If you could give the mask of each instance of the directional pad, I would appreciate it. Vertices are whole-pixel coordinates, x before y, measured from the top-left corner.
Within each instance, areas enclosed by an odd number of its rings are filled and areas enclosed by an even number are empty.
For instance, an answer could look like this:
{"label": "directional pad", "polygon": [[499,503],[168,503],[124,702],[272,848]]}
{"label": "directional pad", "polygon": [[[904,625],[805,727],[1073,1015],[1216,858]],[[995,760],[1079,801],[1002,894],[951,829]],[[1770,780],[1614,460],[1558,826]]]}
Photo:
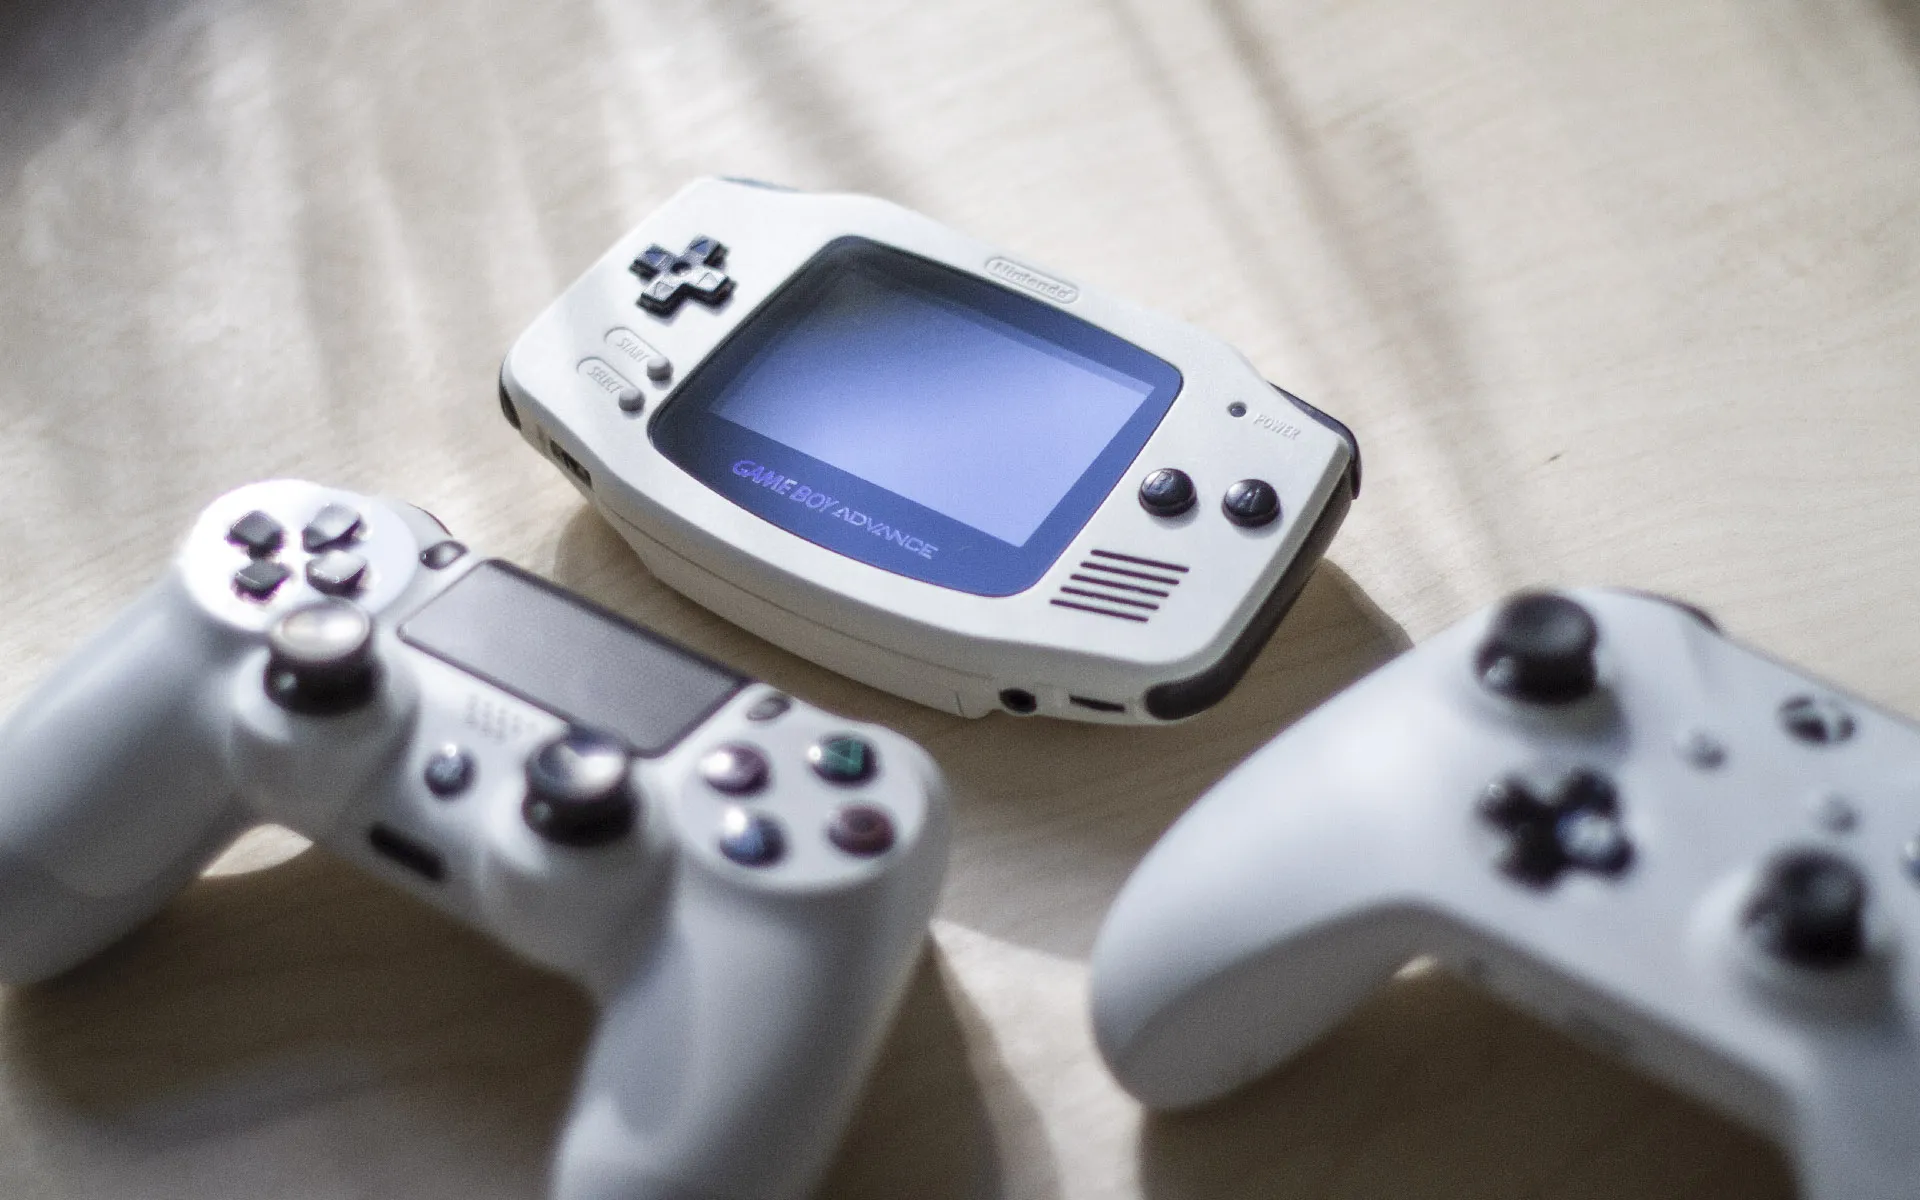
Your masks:
{"label": "directional pad", "polygon": [[1581,869],[1603,875],[1617,875],[1630,865],[1634,849],[1621,824],[1615,787],[1606,777],[1590,770],[1576,770],[1563,777],[1550,789],[1538,789],[1514,776],[1491,783],[1479,802],[1482,818],[1507,833],[1508,843],[1499,860],[1502,870],[1518,881],[1539,888],[1551,887],[1568,869]]}
{"label": "directional pad", "polygon": [[638,299],[639,307],[660,316],[672,315],[688,296],[710,306],[717,306],[730,295],[735,281],[721,269],[725,259],[726,247],[715,239],[702,235],[694,238],[682,252],[676,254],[659,245],[651,245],[636,258],[629,269],[645,283]]}

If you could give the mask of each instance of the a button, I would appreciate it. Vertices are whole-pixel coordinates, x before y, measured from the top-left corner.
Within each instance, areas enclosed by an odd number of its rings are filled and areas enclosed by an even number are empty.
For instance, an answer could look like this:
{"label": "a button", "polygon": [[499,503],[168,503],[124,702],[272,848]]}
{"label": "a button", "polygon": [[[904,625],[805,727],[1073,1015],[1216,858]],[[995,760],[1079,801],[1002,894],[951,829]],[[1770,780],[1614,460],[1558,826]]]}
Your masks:
{"label": "a button", "polygon": [[1803,695],[1788,700],[1781,706],[1780,717],[1782,724],[1792,736],[1806,743],[1818,745],[1834,744],[1851,739],[1856,728],[1854,719],[1846,707],[1830,697]]}
{"label": "a button", "polygon": [[468,547],[456,540],[449,539],[437,543],[422,551],[419,560],[423,566],[433,570],[441,570],[453,564],[468,553]]}
{"label": "a button", "polygon": [[1538,704],[1564,704],[1587,696],[1597,684],[1597,668],[1594,655],[1598,634],[1596,623],[1583,607],[1566,597],[1550,593],[1521,593],[1504,602],[1494,615],[1476,656],[1476,668],[1486,687],[1510,698]]}
{"label": "a button", "polygon": [[615,327],[606,334],[606,343],[643,371],[649,379],[657,383],[665,382],[672,375],[672,363],[666,356],[631,330],[624,327]]}
{"label": "a button", "polygon": [[314,589],[328,595],[347,596],[356,593],[361,587],[368,568],[367,560],[359,554],[345,550],[328,550],[310,560],[306,566],[306,580]]}
{"label": "a button", "polygon": [[752,705],[745,714],[748,720],[761,723],[773,721],[788,712],[792,705],[791,699],[783,694],[773,693],[763,697]]}
{"label": "a button", "polygon": [[233,577],[233,585],[240,594],[252,600],[264,601],[270,598],[292,573],[288,568],[277,562],[266,559],[255,559],[237,571]]}
{"label": "a button", "polygon": [[342,504],[332,503],[324,507],[305,527],[302,534],[302,545],[310,552],[341,546],[351,541],[360,531],[362,519],[358,512]]}
{"label": "a button", "polygon": [[738,807],[730,807],[723,816],[721,834],[718,845],[722,854],[733,862],[750,867],[764,867],[777,863],[785,854],[786,840],[782,827],[773,818]]}
{"label": "a button", "polygon": [[1141,483],[1138,494],[1140,503],[1148,512],[1161,517],[1174,517],[1189,511],[1195,503],[1196,493],[1191,479],[1185,472],[1175,468],[1162,468],[1149,473]]}
{"label": "a button", "polygon": [[450,798],[462,793],[471,785],[476,770],[473,756],[458,745],[448,744],[436,751],[427,761],[423,770],[423,779],[428,790],[438,798]]}
{"label": "a button", "polygon": [[1768,863],[1742,917],[1748,929],[1765,949],[1791,964],[1818,969],[1830,969],[1857,960],[1865,951],[1865,911],[1868,895],[1867,882],[1859,869],[1846,859],[1824,850],[1798,849],[1781,854]]}
{"label": "a button", "polygon": [[876,768],[876,755],[871,745],[861,738],[849,735],[839,735],[823,739],[810,747],[807,753],[808,760],[816,774],[829,782],[845,785],[857,784],[871,778]]}
{"label": "a button", "polygon": [[645,406],[645,396],[638,388],[629,386],[621,391],[616,397],[616,403],[622,411],[631,414],[637,414],[643,411]]}
{"label": "a button", "polygon": [[1501,779],[1488,787],[1479,801],[1480,816],[1508,835],[1499,863],[1504,872],[1519,881],[1542,889],[1553,885],[1566,870],[1576,868],[1603,875],[1622,873],[1632,862],[1633,846],[1619,820],[1617,792],[1608,777],[1591,770],[1576,770],[1566,775],[1542,795],[1520,778]]}
{"label": "a button", "polygon": [[828,838],[834,846],[849,854],[862,857],[870,857],[885,853],[894,845],[896,838],[893,822],[884,810],[868,805],[849,805],[838,810],[828,828]]}
{"label": "a button", "polygon": [[359,708],[374,696],[378,679],[371,618],[361,608],[345,600],[329,599],[299,607],[280,618],[268,631],[269,656],[265,684],[269,697],[284,708],[304,715],[331,716]]}
{"label": "a button", "polygon": [[641,308],[660,316],[670,316],[688,296],[710,306],[717,306],[730,295],[735,281],[721,269],[726,255],[725,246],[710,237],[698,236],[691,241],[683,252],[676,254],[658,245],[651,245],[634,260],[629,269],[645,283],[637,300]]}
{"label": "a button", "polygon": [[770,772],[767,760],[756,748],[740,743],[731,743],[717,748],[702,757],[699,763],[700,776],[715,790],[731,795],[748,795],[762,790],[767,784]]}
{"label": "a button", "polygon": [[1223,498],[1222,509],[1228,519],[1235,524],[1248,528],[1265,526],[1278,518],[1282,512],[1278,494],[1271,484],[1259,479],[1245,479],[1230,485]]}
{"label": "a button", "polygon": [[260,558],[269,556],[277,552],[282,545],[284,534],[282,526],[265,512],[255,510],[240,518],[230,529],[227,535],[229,541],[245,549],[251,557]]}
{"label": "a button", "polygon": [[636,804],[629,781],[631,758],[625,747],[609,738],[587,730],[573,729],[544,745],[529,758],[526,765],[527,796],[521,811],[530,828],[552,842],[574,847],[594,847],[622,838],[633,826]]}

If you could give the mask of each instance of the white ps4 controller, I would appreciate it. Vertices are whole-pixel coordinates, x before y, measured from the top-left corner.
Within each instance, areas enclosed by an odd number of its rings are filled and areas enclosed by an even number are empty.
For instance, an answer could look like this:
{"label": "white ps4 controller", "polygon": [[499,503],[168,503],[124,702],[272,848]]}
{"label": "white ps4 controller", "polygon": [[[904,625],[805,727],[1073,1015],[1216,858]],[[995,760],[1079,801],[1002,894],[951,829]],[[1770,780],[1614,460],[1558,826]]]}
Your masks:
{"label": "white ps4 controller", "polygon": [[19,985],[61,973],[125,934],[178,892],[245,825],[277,821],[587,988],[603,1007],[556,1158],[557,1200],[795,1200],[813,1188],[833,1152],[919,954],[945,870],[948,828],[942,776],[923,750],[889,730],[842,721],[689,653],[507,563],[474,557],[424,511],[298,481],[269,481],[231,491],[204,510],[165,576],[69,658],[0,728],[0,978]]}
{"label": "white ps4 controller", "polygon": [[1300,592],[1360,488],[1359,446],[1344,425],[1265,381],[1235,349],[1196,328],[1027,263],[901,206],[863,195],[800,193],[739,180],[695,181],[623,236],[517,338],[501,367],[499,400],[506,419],[559,467],[662,580],[732,621],[828,668],[924,704],[972,718],[997,711],[1110,723],[1162,723],[1190,718],[1228,695]]}
{"label": "white ps4 controller", "polygon": [[1772,1137],[1790,1153],[1809,1200],[1914,1200],[1920,1186],[1920,730],[1722,636],[1696,609],[1636,592],[1523,593],[1416,648],[1302,719],[1207,793],[1150,852],[1117,899],[1093,952],[1092,1001],[1098,1044],[1119,1081],[1152,1109],[1179,1110],[1221,1097],[1302,1050],[1416,955],[1431,955],[1448,968]]}

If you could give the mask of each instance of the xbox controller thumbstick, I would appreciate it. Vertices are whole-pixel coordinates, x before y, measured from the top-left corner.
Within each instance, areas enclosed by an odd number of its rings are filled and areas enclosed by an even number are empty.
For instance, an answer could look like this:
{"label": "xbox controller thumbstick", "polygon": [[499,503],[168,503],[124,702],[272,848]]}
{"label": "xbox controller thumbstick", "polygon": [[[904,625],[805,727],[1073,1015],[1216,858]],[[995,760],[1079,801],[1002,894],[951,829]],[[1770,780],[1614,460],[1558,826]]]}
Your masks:
{"label": "xbox controller thumbstick", "polygon": [[1599,637],[1594,619],[1579,603],[1558,594],[1534,592],[1514,595],[1495,612],[1488,632],[1476,655],[1476,667],[1482,681],[1489,689],[1520,701],[1550,705],[1569,703],[1593,692],[1597,676],[1594,652]]}
{"label": "xbox controller thumbstick", "polygon": [[374,695],[379,677],[371,617],[355,603],[340,599],[327,599],[291,610],[274,623],[267,633],[269,656],[264,685],[270,698],[284,708],[303,715],[326,716],[341,714],[361,707]]}
{"label": "xbox controller thumbstick", "polygon": [[1823,850],[1805,849],[1786,852],[1769,862],[1744,913],[1744,922],[1763,947],[1788,963],[1811,968],[1835,968],[1858,959],[1864,951],[1864,916],[1868,887],[1860,870],[1844,858]]}
{"label": "xbox controller thumbstick", "polygon": [[596,847],[621,838],[632,828],[636,804],[630,782],[631,755],[624,745],[610,738],[587,730],[573,729],[537,749],[526,763],[527,794],[522,813],[530,828],[554,843],[576,847]]}

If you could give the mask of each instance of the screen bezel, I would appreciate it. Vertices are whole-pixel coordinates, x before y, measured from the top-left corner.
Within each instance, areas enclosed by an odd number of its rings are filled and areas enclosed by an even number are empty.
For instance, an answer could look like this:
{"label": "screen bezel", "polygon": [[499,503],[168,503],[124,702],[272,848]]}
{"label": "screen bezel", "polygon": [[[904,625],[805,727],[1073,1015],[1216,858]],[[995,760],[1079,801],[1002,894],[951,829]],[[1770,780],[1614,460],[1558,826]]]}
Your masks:
{"label": "screen bezel", "polygon": [[[811,543],[883,570],[963,592],[999,597],[1025,591],[1044,575],[1106,499],[1170,408],[1183,383],[1178,369],[1142,348],[1071,314],[978,276],[863,237],[845,236],[827,243],[696,369],[654,417],[648,429],[655,448],[675,465],[742,508]],[[934,296],[937,301],[967,308],[1149,385],[1146,397],[1021,546],[1016,546],[719,416],[712,409],[734,383],[844,269],[858,267]],[[794,499],[811,493],[835,498],[830,512]]]}

